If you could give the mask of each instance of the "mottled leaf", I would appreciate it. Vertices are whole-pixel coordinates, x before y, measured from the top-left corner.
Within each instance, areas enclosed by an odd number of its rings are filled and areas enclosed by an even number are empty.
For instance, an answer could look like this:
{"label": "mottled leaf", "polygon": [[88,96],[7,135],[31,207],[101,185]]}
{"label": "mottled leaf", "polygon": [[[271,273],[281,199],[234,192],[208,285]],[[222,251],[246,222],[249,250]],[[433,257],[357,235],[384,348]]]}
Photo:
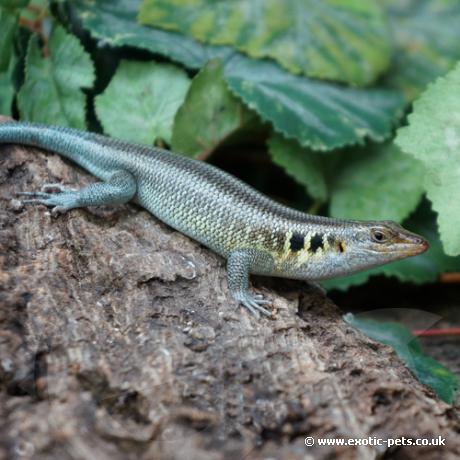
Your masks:
{"label": "mottled leaf", "polygon": [[268,142],[269,152],[274,163],[283,168],[285,172],[306,188],[311,197],[321,202],[326,201],[328,195],[327,186],[323,169],[323,155],[318,153],[313,152],[301,147],[295,140],[288,140],[279,135],[273,134]]}
{"label": "mottled leaf", "polygon": [[451,69],[460,58],[460,2],[456,0],[379,0],[382,6],[387,10],[395,43],[394,57],[392,67],[389,71],[386,80],[391,86],[403,90],[407,98],[411,100],[424,90],[428,83]]}
{"label": "mottled leaf", "polygon": [[225,141],[228,137],[253,120],[255,115],[251,112],[234,96],[229,91],[223,77],[223,71],[220,61],[212,60],[194,77],[184,103],[177,113],[174,123],[172,142],[172,149],[177,152],[203,159],[213,152],[218,145]]}
{"label": "mottled leaf", "polygon": [[413,372],[420,382],[429,386],[433,389],[439,398],[451,405],[455,399],[455,396],[458,389],[458,379],[451,371],[432,358],[424,354],[422,347],[416,337],[412,335],[411,331],[400,323],[388,321],[384,322],[372,319],[362,315],[354,315],[350,313],[343,316],[346,322],[367,336],[376,341],[389,346],[393,348],[399,357],[405,362],[409,369]]}
{"label": "mottled leaf", "polygon": [[73,127],[84,129],[86,125],[85,120],[85,96],[82,91],[83,88],[91,88],[94,78],[94,68],[89,55],[85,51],[76,37],[67,33],[62,27],[56,27],[51,34],[48,47],[49,55],[44,57],[37,37],[33,36],[30,41],[26,58],[26,75],[25,82],[18,94],[18,104],[22,120],[27,120]]}
{"label": "mottled leaf", "polygon": [[300,73],[313,77],[345,81],[356,84],[368,84],[389,64],[390,48],[389,35],[384,15],[374,1],[359,2],[355,0],[285,0],[281,2],[277,0],[234,0],[230,2],[217,2],[213,0],[184,0],[178,3],[167,0],[144,0],[139,16],[141,23],[183,33],[203,42],[218,45],[230,45],[254,58],[271,57],[291,72]]}
{"label": "mottled leaf", "polygon": [[343,152],[343,160],[335,172],[335,176],[332,182],[332,189],[330,207],[330,214],[335,217],[344,218],[370,220],[393,220],[401,223],[416,208],[420,201],[424,190],[422,180],[424,170],[422,164],[416,160],[401,152],[394,144],[378,145],[364,149],[356,149],[353,153]]}
{"label": "mottled leaf", "polygon": [[460,255],[460,202],[457,198],[460,194],[460,64],[444,78],[440,78],[428,88],[414,104],[413,112],[408,116],[409,126],[399,129],[395,143],[405,152],[422,161],[427,172],[425,176],[425,185],[428,198],[432,201],[434,210],[438,212],[438,223],[441,237],[446,253],[450,255]]}
{"label": "mottled leaf", "polygon": [[176,66],[151,62],[138,62],[122,61],[110,83],[103,93],[96,97],[95,103],[96,113],[106,133],[118,138],[150,145],[158,138],[170,143],[171,139],[173,121],[179,107],[184,101],[190,82],[185,72]]}
{"label": "mottled leaf", "polygon": [[73,0],[70,7],[76,17],[80,19],[84,28],[88,30],[94,38],[100,40],[101,44],[113,46],[129,46],[147,50],[167,57],[192,69],[201,69],[210,59],[217,58],[224,59],[235,52],[229,47],[207,46],[186,37],[181,34],[173,33],[137,24],[137,16],[142,0],[91,0]]}
{"label": "mottled leaf", "polygon": [[362,143],[365,137],[382,140],[389,136],[394,122],[403,108],[404,101],[396,92],[382,90],[350,88],[291,75],[273,62],[252,60],[225,47],[203,45],[181,34],[163,31],[140,25],[135,23],[136,8],[140,7],[140,0],[102,0],[95,3],[90,0],[77,0],[71,4],[75,14],[94,37],[111,46],[133,46],[161,54],[192,68],[200,68],[211,58],[220,57],[224,63],[224,76],[232,91],[250,107],[257,111],[265,121],[270,121],[277,131],[288,137],[298,139],[302,145],[321,150],[326,150],[349,144]]}
{"label": "mottled leaf", "polygon": [[444,253],[438,233],[436,229],[434,212],[427,212],[423,207],[418,210],[414,216],[404,222],[403,226],[408,229],[423,236],[429,241],[430,247],[428,251],[420,255],[402,260],[344,277],[329,280],[321,282],[321,285],[327,289],[336,289],[345,290],[352,286],[360,285],[366,282],[371,276],[382,275],[396,278],[403,282],[411,282],[417,284],[437,281],[436,280],[440,273],[460,270],[460,257],[449,257]]}
{"label": "mottled leaf", "polygon": [[390,135],[391,129],[403,106],[402,98],[396,93],[384,90],[350,88],[291,75],[272,62],[251,60],[239,55],[227,61],[225,67],[226,78],[231,90],[245,101],[248,106],[257,111],[262,118],[272,123],[276,131],[289,138],[296,138],[301,145],[317,150],[329,150],[351,144],[363,144],[366,137],[381,141]]}

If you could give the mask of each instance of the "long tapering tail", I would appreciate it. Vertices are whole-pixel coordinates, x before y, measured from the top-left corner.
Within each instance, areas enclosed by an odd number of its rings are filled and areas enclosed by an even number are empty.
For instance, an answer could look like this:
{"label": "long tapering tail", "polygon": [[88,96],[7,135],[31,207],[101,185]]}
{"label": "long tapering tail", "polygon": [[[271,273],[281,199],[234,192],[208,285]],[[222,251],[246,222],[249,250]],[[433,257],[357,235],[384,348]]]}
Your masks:
{"label": "long tapering tail", "polygon": [[17,144],[33,146],[53,152],[74,162],[95,176],[105,179],[109,168],[103,167],[113,160],[107,155],[107,149],[104,148],[104,141],[107,142],[107,138],[92,133],[70,128],[45,125],[36,123],[20,122],[7,122],[5,123],[0,123],[0,144]]}

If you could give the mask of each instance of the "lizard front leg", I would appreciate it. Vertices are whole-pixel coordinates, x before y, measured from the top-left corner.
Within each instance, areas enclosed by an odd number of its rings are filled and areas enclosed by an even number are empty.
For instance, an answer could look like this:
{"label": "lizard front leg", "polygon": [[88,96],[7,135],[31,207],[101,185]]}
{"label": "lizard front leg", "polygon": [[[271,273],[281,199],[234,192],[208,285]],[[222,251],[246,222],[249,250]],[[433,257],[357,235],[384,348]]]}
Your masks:
{"label": "lizard front leg", "polygon": [[227,272],[229,290],[233,298],[249,310],[254,315],[259,316],[259,312],[267,316],[271,316],[270,312],[261,306],[271,302],[265,299],[260,295],[254,295],[249,292],[249,273],[252,271],[260,271],[261,268],[269,272],[269,268],[273,263],[271,256],[263,252],[253,249],[240,249],[232,252],[228,258],[227,263]]}
{"label": "lizard front leg", "polygon": [[[115,171],[108,181],[92,184],[79,190],[65,188],[56,184],[47,184],[42,188],[43,192],[20,192],[19,195],[34,197],[33,199],[24,200],[23,203],[28,204],[42,204],[52,207],[52,214],[62,213],[74,208],[81,207],[95,206],[126,203],[134,197],[137,187],[135,178],[128,171]],[[48,193],[52,189],[57,189],[57,193]]]}

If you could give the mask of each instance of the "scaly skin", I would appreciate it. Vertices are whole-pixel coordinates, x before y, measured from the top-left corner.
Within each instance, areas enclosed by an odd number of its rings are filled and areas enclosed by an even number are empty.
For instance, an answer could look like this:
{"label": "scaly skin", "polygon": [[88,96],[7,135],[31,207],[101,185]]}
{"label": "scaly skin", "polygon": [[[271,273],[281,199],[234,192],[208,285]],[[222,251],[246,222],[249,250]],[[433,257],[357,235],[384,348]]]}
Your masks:
{"label": "scaly skin", "polygon": [[262,305],[269,302],[249,292],[249,273],[308,280],[320,280],[348,274],[421,253],[427,249],[428,243],[422,238],[389,221],[365,221],[341,220],[309,215],[277,203],[231,175],[209,164],[177,155],[168,151],[129,143],[90,133],[66,128],[27,123],[9,123],[0,124],[0,143],[15,143],[34,146],[55,152],[71,160],[103,181],[77,191],[57,186],[57,193],[50,193],[57,185],[45,184],[43,192],[26,192],[22,194],[33,196],[25,203],[39,203],[53,207],[53,212],[64,212],[72,208],[126,202],[132,199],[168,225],[205,245],[227,259],[229,289],[234,299],[254,313],[270,314]]}

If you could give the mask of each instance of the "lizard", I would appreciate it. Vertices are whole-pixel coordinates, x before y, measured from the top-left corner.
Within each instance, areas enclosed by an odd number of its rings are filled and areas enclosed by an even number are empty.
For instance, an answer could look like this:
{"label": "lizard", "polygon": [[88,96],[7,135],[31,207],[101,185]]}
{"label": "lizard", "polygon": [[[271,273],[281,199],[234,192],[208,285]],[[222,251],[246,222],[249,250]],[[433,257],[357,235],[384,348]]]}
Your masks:
{"label": "lizard", "polygon": [[121,204],[132,200],[169,226],[204,245],[226,259],[228,287],[232,298],[255,315],[272,315],[266,307],[270,302],[261,295],[250,292],[249,274],[254,274],[304,280],[312,282],[347,275],[424,252],[430,246],[424,238],[405,229],[397,223],[386,220],[347,220],[308,214],[278,203],[232,175],[210,164],[162,149],[132,143],[77,129],[33,123],[13,122],[0,123],[0,144],[9,143],[28,145],[54,152],[78,165],[101,180],[78,190],[58,184],[44,184],[41,191],[20,191],[24,204],[41,204],[51,207],[54,215],[80,207]]}

